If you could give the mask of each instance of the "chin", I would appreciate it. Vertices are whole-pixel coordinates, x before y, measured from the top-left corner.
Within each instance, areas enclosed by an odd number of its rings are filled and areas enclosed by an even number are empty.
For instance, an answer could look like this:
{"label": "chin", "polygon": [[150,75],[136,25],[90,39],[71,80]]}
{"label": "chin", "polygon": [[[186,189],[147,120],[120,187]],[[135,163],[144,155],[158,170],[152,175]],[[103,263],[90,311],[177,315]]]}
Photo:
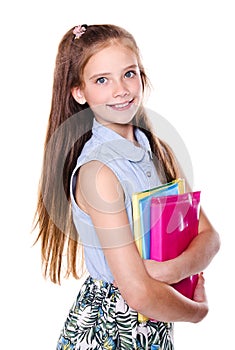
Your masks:
{"label": "chin", "polygon": [[106,117],[101,117],[101,119],[102,119],[108,123],[118,124],[123,125],[127,124],[131,124],[132,121],[134,117],[134,115],[129,116],[129,115],[120,116],[119,114],[119,116],[115,115],[110,115]]}

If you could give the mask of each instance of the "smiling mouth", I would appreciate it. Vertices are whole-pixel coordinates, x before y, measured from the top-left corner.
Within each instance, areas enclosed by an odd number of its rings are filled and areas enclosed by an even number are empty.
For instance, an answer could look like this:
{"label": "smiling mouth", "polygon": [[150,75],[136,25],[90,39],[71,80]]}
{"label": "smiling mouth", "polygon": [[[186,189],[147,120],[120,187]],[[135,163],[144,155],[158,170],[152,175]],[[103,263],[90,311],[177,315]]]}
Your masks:
{"label": "smiling mouth", "polygon": [[107,105],[108,107],[113,109],[116,110],[123,110],[128,109],[131,104],[132,106],[132,104],[134,100],[134,98],[129,101],[122,103],[115,104],[111,104]]}

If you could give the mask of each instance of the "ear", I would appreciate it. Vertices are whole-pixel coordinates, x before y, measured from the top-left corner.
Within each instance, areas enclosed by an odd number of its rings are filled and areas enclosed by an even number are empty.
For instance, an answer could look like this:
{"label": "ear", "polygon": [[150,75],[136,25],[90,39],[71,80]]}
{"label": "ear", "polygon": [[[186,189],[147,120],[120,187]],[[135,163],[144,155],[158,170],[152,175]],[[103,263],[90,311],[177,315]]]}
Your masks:
{"label": "ear", "polygon": [[75,100],[80,104],[82,105],[86,103],[86,100],[80,88],[78,87],[73,87],[71,90],[72,95]]}

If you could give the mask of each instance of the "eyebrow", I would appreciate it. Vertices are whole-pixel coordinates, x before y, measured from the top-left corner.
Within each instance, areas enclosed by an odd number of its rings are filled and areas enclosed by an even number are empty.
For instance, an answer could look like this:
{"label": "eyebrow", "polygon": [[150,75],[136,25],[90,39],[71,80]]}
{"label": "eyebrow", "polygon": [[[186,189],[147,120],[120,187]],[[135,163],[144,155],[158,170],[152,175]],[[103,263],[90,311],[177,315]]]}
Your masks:
{"label": "eyebrow", "polygon": [[[112,74],[109,72],[105,72],[103,73],[98,73],[93,75],[88,79],[91,80],[92,80],[96,78],[110,75]],[[139,68],[138,65],[134,64],[129,66],[128,66],[123,69],[123,71],[125,71],[129,69],[134,69]]]}

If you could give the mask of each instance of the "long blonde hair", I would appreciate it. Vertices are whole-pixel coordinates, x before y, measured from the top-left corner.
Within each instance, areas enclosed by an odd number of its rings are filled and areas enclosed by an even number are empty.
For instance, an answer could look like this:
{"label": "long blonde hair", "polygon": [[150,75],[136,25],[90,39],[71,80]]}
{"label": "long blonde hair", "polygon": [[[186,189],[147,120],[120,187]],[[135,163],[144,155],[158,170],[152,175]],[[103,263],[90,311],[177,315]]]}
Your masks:
{"label": "long blonde hair", "polygon": [[[84,67],[93,54],[117,41],[131,48],[137,57],[144,91],[148,88],[148,80],[141,61],[138,47],[132,35],[124,29],[114,25],[90,25],[79,39],[74,40],[73,27],[65,34],[59,46],[55,65],[51,107],[44,149],[44,156],[41,176],[36,214],[36,227],[40,228],[36,241],[41,240],[41,246],[43,270],[44,275],[49,277],[55,283],[60,283],[63,263],[63,255],[68,256],[65,265],[65,276],[72,274],[76,279],[80,277],[79,271],[83,271],[83,251],[82,246],[79,242],[79,234],[75,229],[71,215],[70,192],[70,179],[77,160],[86,142],[90,139],[92,126],[94,117],[87,104],[81,105],[72,97],[71,90],[74,87],[82,86]],[[172,152],[169,147],[156,137],[153,133],[147,116],[142,105],[133,121],[134,126],[139,127],[147,136],[157,160],[156,165],[159,174],[163,181],[170,181],[177,177],[177,170]]]}

